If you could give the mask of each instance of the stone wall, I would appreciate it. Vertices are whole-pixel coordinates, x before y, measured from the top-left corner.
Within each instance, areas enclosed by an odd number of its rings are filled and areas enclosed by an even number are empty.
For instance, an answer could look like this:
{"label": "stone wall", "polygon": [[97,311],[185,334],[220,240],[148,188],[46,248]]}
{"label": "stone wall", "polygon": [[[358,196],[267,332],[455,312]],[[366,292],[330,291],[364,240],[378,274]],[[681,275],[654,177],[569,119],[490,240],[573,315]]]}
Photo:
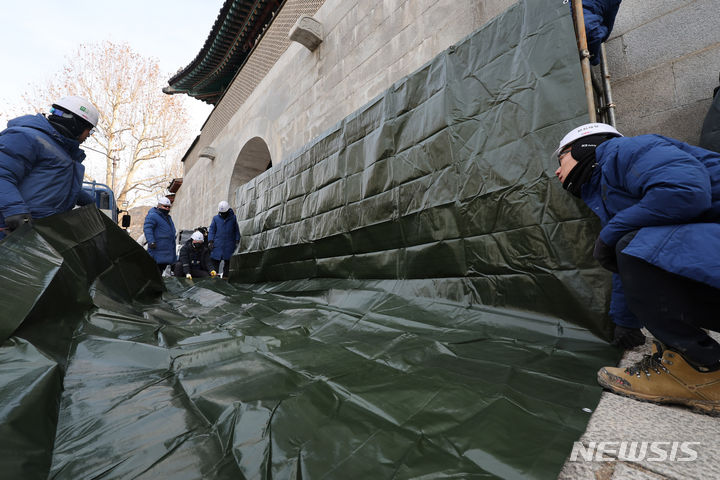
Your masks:
{"label": "stone wall", "polygon": [[659,133],[697,145],[703,119],[709,108],[713,89],[717,86],[720,69],[720,3],[716,0],[624,0],[621,5],[612,35],[606,45],[609,62],[614,100],[617,105],[617,125],[619,130],[628,135]]}
{"label": "stone wall", "polygon": [[202,129],[202,135],[187,156],[184,167],[186,171],[190,170],[197,160],[203,149],[211,144],[223,130],[271,69],[291,44],[288,35],[296,20],[302,15],[312,16],[325,0],[288,0],[283,8],[266,31],[237,75],[217,106],[209,116]]}
{"label": "stone wall", "polygon": [[[264,170],[264,165],[254,165],[241,153],[248,142],[263,139],[273,165],[277,164],[388,88],[394,82],[410,74],[454,43],[465,37],[514,3],[510,0],[479,2],[475,0],[317,0],[322,4],[313,16],[324,25],[324,41],[313,53],[298,43],[290,43],[250,94],[246,94],[248,80],[241,71],[219,105],[211,114],[196,145],[186,158],[184,185],[177,194],[173,216],[179,229],[209,221],[219,200],[228,199],[232,202],[237,185],[231,179],[244,178],[235,171],[237,165],[258,171]],[[265,67],[282,46],[276,38],[288,32],[294,21],[290,18],[274,22],[255,51],[266,51]],[[312,9],[312,1],[288,0],[283,10],[297,18],[301,11],[308,15]],[[212,146],[217,154],[214,161],[197,155],[205,146]],[[273,48],[263,49],[270,39],[275,43]],[[298,4],[306,5],[304,11]],[[234,108],[234,115],[227,117]]]}
{"label": "stone wall", "polygon": [[[185,161],[185,182],[177,196],[173,215],[180,229],[208,223],[220,199],[234,200],[236,188],[271,164],[279,164],[390,87],[515,3],[511,0],[289,0],[206,123],[200,139]],[[625,0],[622,4],[607,49],[619,130],[627,134],[660,133],[695,144],[720,71],[720,11],[717,0]],[[287,40],[287,34],[300,14],[311,15],[324,25],[324,42],[313,52]],[[214,161],[197,154],[209,145],[218,153]]]}

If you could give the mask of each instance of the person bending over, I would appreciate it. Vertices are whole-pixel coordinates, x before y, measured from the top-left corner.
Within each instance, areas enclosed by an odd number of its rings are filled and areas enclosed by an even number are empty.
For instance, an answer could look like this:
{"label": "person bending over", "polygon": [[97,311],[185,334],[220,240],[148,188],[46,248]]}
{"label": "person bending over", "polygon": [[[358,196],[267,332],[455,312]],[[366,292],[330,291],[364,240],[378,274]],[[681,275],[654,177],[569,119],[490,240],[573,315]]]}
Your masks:
{"label": "person bending over", "polygon": [[720,414],[720,346],[704,329],[720,332],[720,154],[659,135],[624,137],[610,125],[592,122],[574,129],[563,138],[555,152],[560,165],[555,172],[564,189],[583,200],[600,219],[602,228],[595,244],[593,255],[604,268],[617,273],[627,305],[638,320],[656,339],[652,353],[628,369],[605,367],[598,372],[598,383],[611,391],[641,400],[685,405],[703,413]]}

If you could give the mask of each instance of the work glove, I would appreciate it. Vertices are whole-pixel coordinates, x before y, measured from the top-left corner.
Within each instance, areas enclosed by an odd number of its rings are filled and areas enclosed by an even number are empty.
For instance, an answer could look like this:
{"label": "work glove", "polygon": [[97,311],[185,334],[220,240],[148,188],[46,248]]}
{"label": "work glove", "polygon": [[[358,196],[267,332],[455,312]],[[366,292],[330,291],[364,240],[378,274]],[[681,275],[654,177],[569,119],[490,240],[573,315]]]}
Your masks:
{"label": "work glove", "polygon": [[614,273],[618,273],[617,258],[615,248],[611,247],[604,243],[600,237],[598,237],[594,245],[593,256],[600,264],[604,268]]}
{"label": "work glove", "polygon": [[214,247],[214,241],[209,241],[208,244],[208,249],[212,251]]}
{"label": "work glove", "polygon": [[192,279],[192,275],[189,273],[184,276],[188,279]]}
{"label": "work glove", "polygon": [[614,332],[614,337],[611,345],[623,348],[624,349],[630,349],[645,344],[645,337],[640,328],[632,328],[616,325]]}
{"label": "work glove", "polygon": [[156,242],[152,242],[148,244],[148,249],[155,249],[156,247]]}
{"label": "work glove", "polygon": [[213,277],[215,277],[217,274],[215,270],[211,270],[210,272],[210,276]]}
{"label": "work glove", "polygon": [[5,218],[6,229],[11,232],[15,230],[25,223],[32,223],[32,216],[28,213],[24,213],[22,214],[12,215]]}

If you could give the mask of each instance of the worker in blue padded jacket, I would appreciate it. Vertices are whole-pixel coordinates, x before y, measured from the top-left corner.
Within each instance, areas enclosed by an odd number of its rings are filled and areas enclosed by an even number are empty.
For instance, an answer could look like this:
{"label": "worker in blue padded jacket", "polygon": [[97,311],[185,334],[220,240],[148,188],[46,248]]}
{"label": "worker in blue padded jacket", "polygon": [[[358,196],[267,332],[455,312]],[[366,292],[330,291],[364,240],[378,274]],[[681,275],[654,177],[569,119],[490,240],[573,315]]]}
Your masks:
{"label": "worker in blue padded jacket", "polygon": [[52,105],[49,114],[26,115],[10,120],[7,128],[0,133],[0,239],[23,224],[31,223],[33,219],[45,217],[70,210],[76,206],[93,203],[93,198],[82,189],[85,152],[78,147],[93,133],[99,117],[97,109],[86,99],[75,96],[67,96]]}
{"label": "worker in blue padded jacket", "polygon": [[232,209],[227,201],[221,201],[218,205],[218,214],[213,217],[208,234],[208,244],[211,251],[211,257],[214,263],[215,270],[219,270],[220,261],[225,261],[222,275],[224,278],[228,278],[230,259],[236,248],[240,240],[240,233],[236,217]]}
{"label": "worker in blue padded jacket", "polygon": [[171,208],[171,201],[166,197],[159,198],[157,207],[151,208],[146,216],[143,227],[143,231],[148,245],[148,252],[157,264],[161,274],[169,264],[173,264],[177,261],[175,236],[176,232],[174,224],[169,212]]}
{"label": "worker in blue padded jacket", "polygon": [[685,405],[703,413],[720,414],[720,346],[705,330],[720,331],[720,175],[720,154],[659,135],[624,137],[612,126],[600,123],[590,123],[574,129],[563,138],[555,152],[559,165],[555,173],[565,190],[582,199],[599,218],[602,226],[593,254],[603,267],[618,274],[627,305],[640,322],[656,339],[652,354],[627,369],[604,367],[598,373],[598,383],[614,392],[642,400]]}

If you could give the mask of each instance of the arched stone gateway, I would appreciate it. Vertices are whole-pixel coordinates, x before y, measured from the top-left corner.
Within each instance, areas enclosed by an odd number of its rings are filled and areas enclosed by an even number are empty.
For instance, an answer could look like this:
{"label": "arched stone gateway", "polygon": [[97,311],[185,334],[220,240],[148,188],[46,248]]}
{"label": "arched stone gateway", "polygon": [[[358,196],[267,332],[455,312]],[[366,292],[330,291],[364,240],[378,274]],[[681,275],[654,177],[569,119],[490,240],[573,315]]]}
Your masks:
{"label": "arched stone gateway", "polygon": [[232,199],[233,205],[237,205],[236,196],[237,189],[260,174],[272,167],[272,159],[266,142],[261,137],[254,137],[245,144],[238,155],[234,165],[229,187],[227,198]]}

